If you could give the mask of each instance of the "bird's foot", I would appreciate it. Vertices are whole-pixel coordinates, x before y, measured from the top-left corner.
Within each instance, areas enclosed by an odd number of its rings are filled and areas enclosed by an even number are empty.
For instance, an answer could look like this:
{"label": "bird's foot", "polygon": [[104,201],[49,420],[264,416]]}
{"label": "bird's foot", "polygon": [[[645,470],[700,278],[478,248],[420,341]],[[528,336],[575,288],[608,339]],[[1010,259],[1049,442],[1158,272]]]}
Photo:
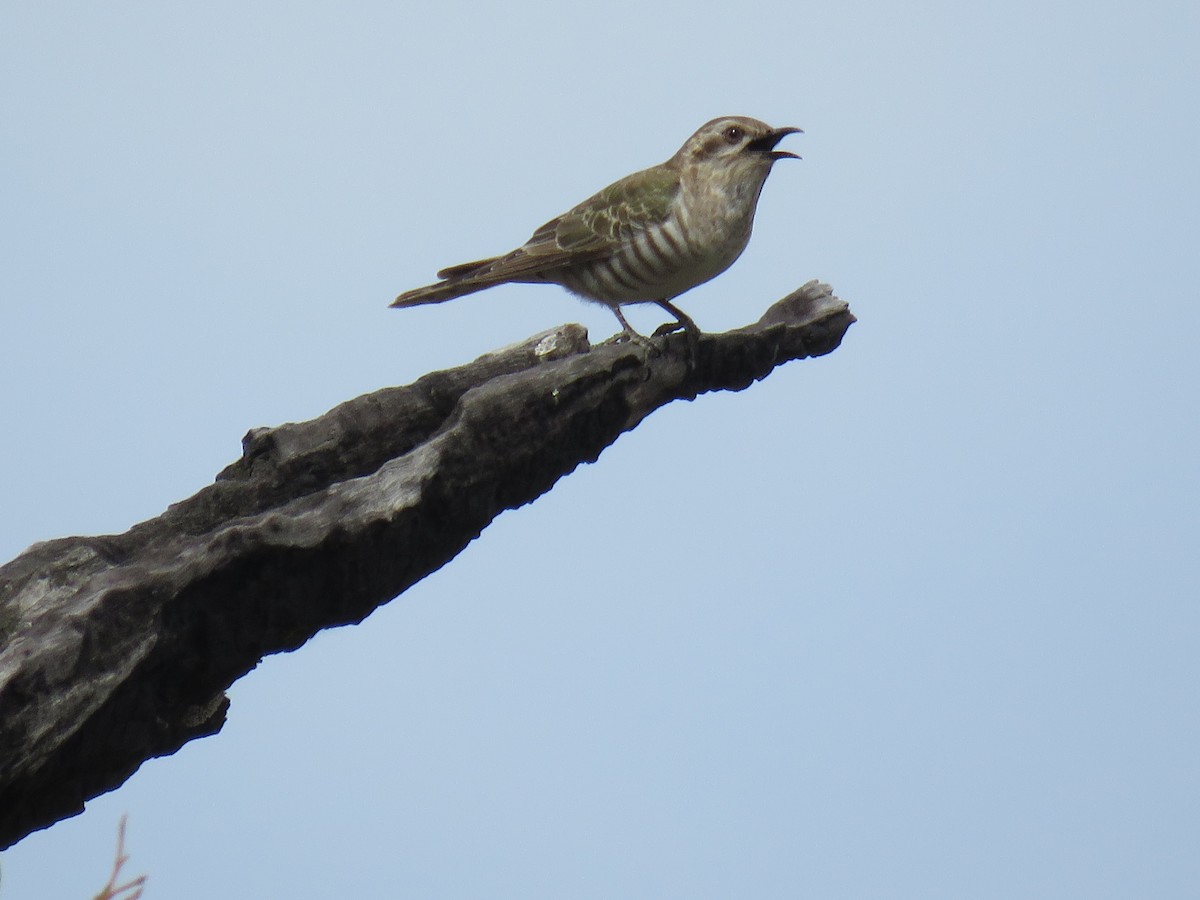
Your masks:
{"label": "bird's foot", "polygon": [[683,330],[686,336],[690,358],[695,361],[697,357],[701,332],[694,320],[668,300],[661,300],[656,303],[676,318],[676,322],[660,325],[653,333],[656,337],[666,335]]}
{"label": "bird's foot", "polygon": [[653,333],[653,337],[660,337],[681,331],[685,333],[690,359],[695,360],[698,352],[699,340],[701,333],[698,328],[690,328],[681,322],[661,324]]}
{"label": "bird's foot", "polygon": [[656,356],[660,355],[661,351],[659,347],[652,339],[647,337],[636,331],[630,329],[616,336],[616,340],[636,344],[645,350],[649,355]]}
{"label": "bird's foot", "polygon": [[636,331],[629,323],[623,314],[618,304],[610,307],[622,326],[622,333],[613,338],[618,341],[623,340],[636,344],[644,349],[649,355],[658,356],[661,352],[658,346],[650,339]]}

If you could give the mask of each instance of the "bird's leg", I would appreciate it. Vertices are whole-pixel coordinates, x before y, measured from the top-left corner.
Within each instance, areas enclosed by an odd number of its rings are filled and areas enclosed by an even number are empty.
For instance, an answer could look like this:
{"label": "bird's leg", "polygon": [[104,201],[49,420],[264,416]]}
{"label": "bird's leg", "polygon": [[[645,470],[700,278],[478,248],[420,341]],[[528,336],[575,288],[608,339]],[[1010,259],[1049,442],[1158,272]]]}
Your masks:
{"label": "bird's leg", "polygon": [[654,332],[654,336],[660,336],[677,331],[681,328],[685,332],[690,350],[694,357],[698,345],[701,331],[692,318],[665,298],[654,302],[675,317],[677,321],[673,323],[667,323],[658,327]]}
{"label": "bird's leg", "polygon": [[628,322],[621,310],[619,305],[613,304],[610,308],[621,323],[624,335],[631,341],[639,345],[652,354],[656,355],[660,352],[658,348],[650,339],[636,331]]}

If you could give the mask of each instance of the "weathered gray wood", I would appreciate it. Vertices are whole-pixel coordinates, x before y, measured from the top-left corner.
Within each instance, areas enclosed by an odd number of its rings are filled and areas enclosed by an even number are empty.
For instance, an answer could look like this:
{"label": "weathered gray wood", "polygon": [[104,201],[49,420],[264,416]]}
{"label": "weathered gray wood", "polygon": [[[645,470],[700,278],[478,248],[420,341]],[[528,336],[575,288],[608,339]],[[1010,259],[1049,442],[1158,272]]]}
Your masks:
{"label": "weathered gray wood", "polygon": [[683,333],[656,339],[658,356],[630,343],[590,346],[581,326],[566,325],[458,368],[430,374],[407,387],[389,388],[356,398],[309,422],[251,431],[244,440],[244,455],[197,494],[121,535],[65,538],[35,545],[0,570],[0,848],[82,809],[84,801],[119,785],[147,758],[174,752],[187,741],[220,730],[227,710],[226,688],[268,654],[296,648],[322,628],[358,621],[454,556],[503,510],[530,502],[660,406],[713,390],[741,390],[788,360],[826,354],[837,347],[854,316],[824,285],[811,282],[770,308],[757,324],[701,339],[692,352]]}

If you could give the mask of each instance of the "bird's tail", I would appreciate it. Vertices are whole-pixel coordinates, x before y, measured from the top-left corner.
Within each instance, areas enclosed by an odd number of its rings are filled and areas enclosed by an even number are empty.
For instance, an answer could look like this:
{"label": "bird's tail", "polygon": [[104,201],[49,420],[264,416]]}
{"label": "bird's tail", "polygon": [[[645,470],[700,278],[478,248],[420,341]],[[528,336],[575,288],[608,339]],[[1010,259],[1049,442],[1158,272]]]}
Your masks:
{"label": "bird's tail", "polygon": [[486,277],[486,269],[499,258],[493,258],[459,265],[438,271],[437,276],[442,280],[434,284],[407,291],[401,294],[390,304],[390,308],[400,308],[442,302],[479,291],[502,283],[507,279]]}

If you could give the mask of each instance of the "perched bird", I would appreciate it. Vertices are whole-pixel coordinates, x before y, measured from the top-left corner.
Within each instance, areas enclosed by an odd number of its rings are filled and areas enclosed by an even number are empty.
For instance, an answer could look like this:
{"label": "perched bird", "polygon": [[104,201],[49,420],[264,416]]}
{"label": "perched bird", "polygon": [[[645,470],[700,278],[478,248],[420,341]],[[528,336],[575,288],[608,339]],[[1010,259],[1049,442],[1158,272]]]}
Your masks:
{"label": "perched bird", "polygon": [[440,282],[400,294],[390,306],[405,307],[441,302],[505,283],[555,283],[583,298],[609,306],[629,338],[643,344],[646,340],[629,325],[620,307],[626,303],[656,303],[677,320],[667,331],[684,328],[693,342],[700,331],[692,320],[671,302],[675,297],[725,271],[747,246],[761,189],[775,161],[798,155],[774,149],[784,136],[802,131],[793,127],[774,128],[748,117],[721,117],[704,124],[666,162],[627,176],[537,229],[526,244],[504,255],[446,268],[437,273]]}

